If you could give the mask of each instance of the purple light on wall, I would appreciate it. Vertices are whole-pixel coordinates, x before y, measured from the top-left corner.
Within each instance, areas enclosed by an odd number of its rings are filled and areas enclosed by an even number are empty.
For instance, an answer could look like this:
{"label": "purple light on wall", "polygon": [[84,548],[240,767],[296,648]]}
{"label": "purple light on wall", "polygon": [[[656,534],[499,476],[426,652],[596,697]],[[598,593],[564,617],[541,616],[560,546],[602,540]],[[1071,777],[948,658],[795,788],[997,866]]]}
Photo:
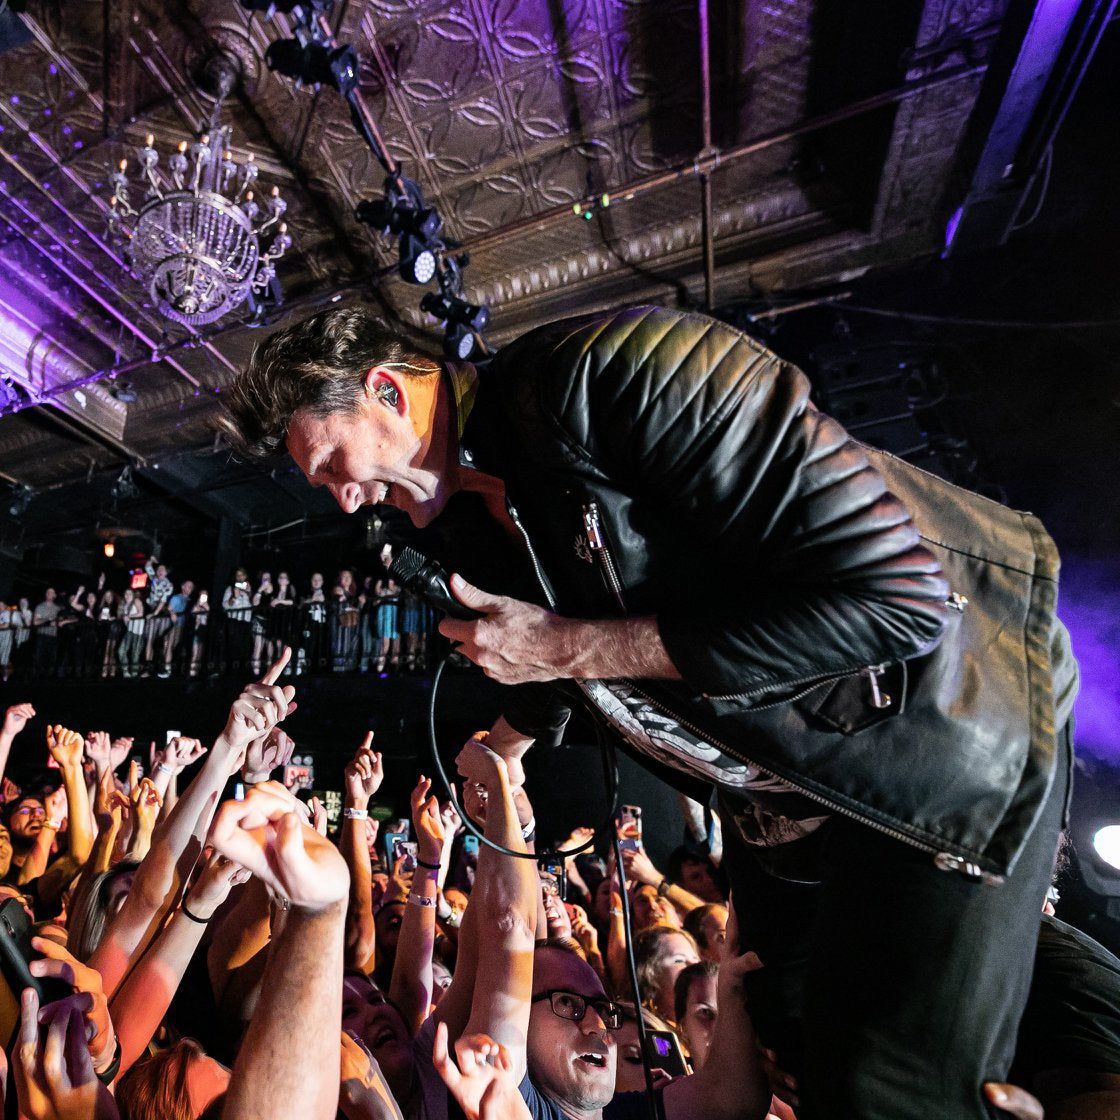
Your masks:
{"label": "purple light on wall", "polygon": [[1120,765],[1120,560],[1087,559],[1067,554],[1063,558],[1058,613],[1068,628],[1081,673],[1080,691],[1075,708],[1075,738],[1079,754],[1091,755],[1114,765]]}

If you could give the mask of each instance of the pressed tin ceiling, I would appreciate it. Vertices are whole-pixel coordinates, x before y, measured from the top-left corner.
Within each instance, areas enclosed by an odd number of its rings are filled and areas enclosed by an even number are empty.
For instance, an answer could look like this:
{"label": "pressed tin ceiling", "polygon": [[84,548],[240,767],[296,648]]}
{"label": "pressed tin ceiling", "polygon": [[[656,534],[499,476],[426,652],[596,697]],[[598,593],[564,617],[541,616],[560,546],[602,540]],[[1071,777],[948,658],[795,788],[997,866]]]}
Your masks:
{"label": "pressed tin ceiling", "polygon": [[[162,150],[203,128],[211,104],[191,80],[202,60],[217,47],[240,61],[242,85],[227,107],[239,158],[253,152],[265,183],[281,186],[296,246],[278,270],[288,302],[308,307],[336,292],[373,300],[386,312],[423,328],[418,289],[396,278],[390,246],[352,217],[358,201],[379,195],[383,176],[333,89],[297,89],[263,64],[267,44],[293,31],[285,17],[252,18],[233,0],[69,0],[29,4],[15,43],[0,55],[0,369],[37,392],[128,362],[137,400],[123,404],[100,382],[60,396],[54,406],[0,419],[0,475],[39,488],[128,461],[140,463],[208,444],[215,401],[262,333],[227,327],[210,340],[162,319],[105,235],[108,169],[153,131]],[[467,296],[491,304],[494,342],[557,315],[638,300],[697,302],[703,290],[699,193],[700,95],[696,4],[635,0],[375,0],[336,4],[331,16],[337,40],[354,44],[362,58],[362,92],[394,156],[444,215],[446,232],[470,250]],[[719,299],[796,290],[929,253],[941,245],[951,178],[1007,5],[999,0],[895,0],[847,5],[808,0],[712,0],[714,256]],[[804,129],[805,123],[890,90],[884,104],[826,128]],[[571,204],[612,191],[612,204],[586,222],[573,215]]]}

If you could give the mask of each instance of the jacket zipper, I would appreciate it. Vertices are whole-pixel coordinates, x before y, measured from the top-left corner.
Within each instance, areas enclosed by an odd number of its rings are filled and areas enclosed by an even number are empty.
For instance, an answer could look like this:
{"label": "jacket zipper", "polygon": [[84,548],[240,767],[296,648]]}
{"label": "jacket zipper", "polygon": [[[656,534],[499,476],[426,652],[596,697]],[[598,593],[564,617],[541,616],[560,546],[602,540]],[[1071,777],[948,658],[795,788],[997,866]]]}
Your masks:
{"label": "jacket zipper", "polygon": [[597,559],[607,585],[621,611],[625,614],[627,610],[621,582],[608,546],[603,537],[598,502],[594,500],[583,506],[583,518],[588,545]]}
{"label": "jacket zipper", "polygon": [[[652,698],[630,679],[623,679],[624,683],[649,703],[673,718],[692,733],[718,747],[730,756],[764,774],[782,781],[792,789],[834,812],[872,828],[899,841],[932,855],[935,866],[942,871],[956,871],[991,886],[1003,884],[1004,877],[985,872],[977,865],[955,853],[938,849],[908,834],[881,824],[765,768],[717,739]],[[620,582],[608,549],[602,538],[597,503],[592,501],[584,509],[585,528],[592,551],[603,557],[603,567],[619,605],[625,609]],[[535,574],[552,610],[556,610],[556,602],[527,532],[515,507],[507,498],[507,511],[524,540]],[[874,704],[880,696],[876,680],[885,669],[885,664],[861,670],[871,676]],[[812,681],[814,687],[829,680],[852,675],[849,671],[816,678],[805,678],[792,684],[806,684]],[[731,697],[706,697],[710,699],[728,699],[746,697],[753,693],[746,693]],[[789,698],[758,709],[789,703]],[[886,707],[890,702],[890,697],[884,697]],[[808,688],[801,695],[805,695],[814,689]]]}
{"label": "jacket zipper", "polygon": [[529,536],[524,527],[518,512],[507,496],[506,503],[506,508],[509,515],[524,541],[538,582],[547,599],[551,610],[555,613],[557,604],[550,585],[545,577]]}
{"label": "jacket zipper", "polygon": [[990,886],[1002,885],[1005,877],[986,872],[974,863],[955,853],[939,849],[906,833],[882,824],[833,801],[814,791],[804,788],[788,778],[762,766],[695,725],[650,696],[631,679],[626,679],[624,683],[635,693],[703,740],[712,744],[740,762],[750,766],[760,773],[781,781],[797,792],[839,814],[859,822],[895,839],[932,855],[935,866],[942,871],[957,871],[967,877],[979,880]]}

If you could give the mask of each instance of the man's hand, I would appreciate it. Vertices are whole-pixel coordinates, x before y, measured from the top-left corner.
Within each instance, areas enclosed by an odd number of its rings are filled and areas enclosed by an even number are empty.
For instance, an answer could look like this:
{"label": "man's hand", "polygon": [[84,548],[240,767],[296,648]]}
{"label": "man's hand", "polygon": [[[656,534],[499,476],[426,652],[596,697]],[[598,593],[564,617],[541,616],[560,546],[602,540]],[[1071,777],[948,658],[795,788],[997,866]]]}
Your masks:
{"label": "man's hand", "polygon": [[442,856],[445,838],[444,827],[437,799],[430,794],[431,780],[421,775],[418,783],[411,795],[411,813],[414,834],[417,842],[419,858],[428,863],[439,863]]}
{"label": "man's hand", "polygon": [[273,727],[265,736],[251,741],[247,748],[243,770],[244,781],[248,784],[254,784],[268,780],[270,776],[277,768],[285,766],[290,762],[295,746],[294,741],[280,727]]}
{"label": "man's hand", "polygon": [[448,1052],[448,1036],[446,1023],[440,1022],[437,1027],[433,1050],[433,1064],[468,1120],[531,1120],[529,1111],[519,1092],[515,1079],[513,1062],[506,1048],[486,1035],[464,1036],[455,1042],[456,1060],[452,1060]]}
{"label": "man's hand", "polygon": [[[119,1114],[106,1089],[96,1079],[89,1050],[85,1043],[85,1024],[81,1013],[64,1001],[40,1009],[38,997],[33,988],[23,991],[18,1045],[13,1058],[13,1070],[21,1115],[29,1120],[117,1120]],[[40,1039],[40,1018],[48,1024],[45,1042]]]}
{"label": "man's hand", "polygon": [[58,725],[52,725],[47,728],[47,744],[49,753],[63,771],[74,771],[81,768],[84,749],[84,739],[80,734]]}
{"label": "man's hand", "polygon": [[598,932],[591,923],[585,909],[581,906],[574,904],[566,904],[571,924],[572,933],[579,942],[585,953],[589,958],[599,954]]}
{"label": "man's hand", "polygon": [[366,808],[371,798],[376,794],[384,779],[384,773],[381,753],[372,751],[373,733],[368,731],[353,759],[346,765],[344,773],[345,805],[351,808]]}
{"label": "man's hand", "polygon": [[68,801],[64,785],[60,786],[44,798],[44,807],[46,819],[45,825],[49,825],[54,821],[57,828],[68,819]]}
{"label": "man's hand", "polygon": [[985,1096],[999,1110],[1019,1120],[1044,1120],[1044,1111],[1041,1102],[1025,1090],[1010,1084],[992,1082],[984,1085]]}
{"label": "man's hand", "polygon": [[[100,972],[78,960],[65,948],[46,938],[32,937],[31,946],[44,957],[27,965],[34,977],[56,979],[72,987],[79,998],[74,1004],[91,1028],[88,1045],[90,1055],[96,1067],[107,1068],[113,1059],[116,1039]],[[76,997],[68,997],[66,1002]]]}
{"label": "man's hand", "polygon": [[505,685],[581,677],[580,665],[588,624],[567,619],[535,605],[508,597],[488,594],[474,587],[456,573],[450,580],[451,590],[460,603],[484,614],[482,619],[468,621],[445,617],[439,624],[439,632],[458,645],[457,649],[492,678]]}
{"label": "man's hand", "polygon": [[316,795],[309,799],[308,805],[310,810],[312,827],[322,836],[326,838],[328,831],[328,817],[326,807]]}
{"label": "man's hand", "polygon": [[0,782],[0,802],[7,804],[20,798],[21,794],[21,790],[6,774]]}
{"label": "man's hand", "polygon": [[6,738],[13,738],[24,730],[28,721],[36,716],[36,711],[30,703],[20,703],[7,708],[0,733]]}
{"label": "man's hand", "polygon": [[330,843],[302,820],[294,797],[280,783],[266,782],[249,789],[243,801],[229,801],[222,805],[212,826],[210,840],[217,851],[246,868],[277,896],[299,909],[318,912],[346,902],[349,886],[349,873],[343,857]]}
{"label": "man's hand", "polygon": [[186,896],[187,909],[197,918],[210,918],[226,900],[233,886],[240,885],[251,879],[250,871],[216,852],[211,855],[199,877]]}
{"label": "man's hand", "polygon": [[109,754],[109,766],[114,771],[125,761],[132,749],[134,742],[134,736],[121,736],[111,740]]}

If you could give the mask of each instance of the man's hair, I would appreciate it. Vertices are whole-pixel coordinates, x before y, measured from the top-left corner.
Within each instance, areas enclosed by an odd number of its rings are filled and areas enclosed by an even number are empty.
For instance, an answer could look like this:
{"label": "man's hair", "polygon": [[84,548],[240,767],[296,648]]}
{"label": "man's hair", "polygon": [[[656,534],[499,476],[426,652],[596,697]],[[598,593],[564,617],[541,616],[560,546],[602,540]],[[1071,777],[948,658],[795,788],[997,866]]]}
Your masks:
{"label": "man's hair", "polygon": [[361,305],[329,309],[281,329],[256,346],[247,368],[236,378],[225,399],[226,414],[219,421],[229,441],[239,453],[252,458],[264,458],[280,450],[293,415],[302,408],[319,417],[337,411],[354,412],[366,373],[376,365],[397,365],[405,376],[425,376],[438,372],[439,362],[375,316],[371,310]]}
{"label": "man's hair", "polygon": [[677,1024],[682,1023],[686,1012],[689,994],[692,985],[695,980],[702,977],[714,977],[718,975],[718,965],[710,961],[702,961],[698,963],[686,966],[677,976],[674,988],[674,1017]]}

